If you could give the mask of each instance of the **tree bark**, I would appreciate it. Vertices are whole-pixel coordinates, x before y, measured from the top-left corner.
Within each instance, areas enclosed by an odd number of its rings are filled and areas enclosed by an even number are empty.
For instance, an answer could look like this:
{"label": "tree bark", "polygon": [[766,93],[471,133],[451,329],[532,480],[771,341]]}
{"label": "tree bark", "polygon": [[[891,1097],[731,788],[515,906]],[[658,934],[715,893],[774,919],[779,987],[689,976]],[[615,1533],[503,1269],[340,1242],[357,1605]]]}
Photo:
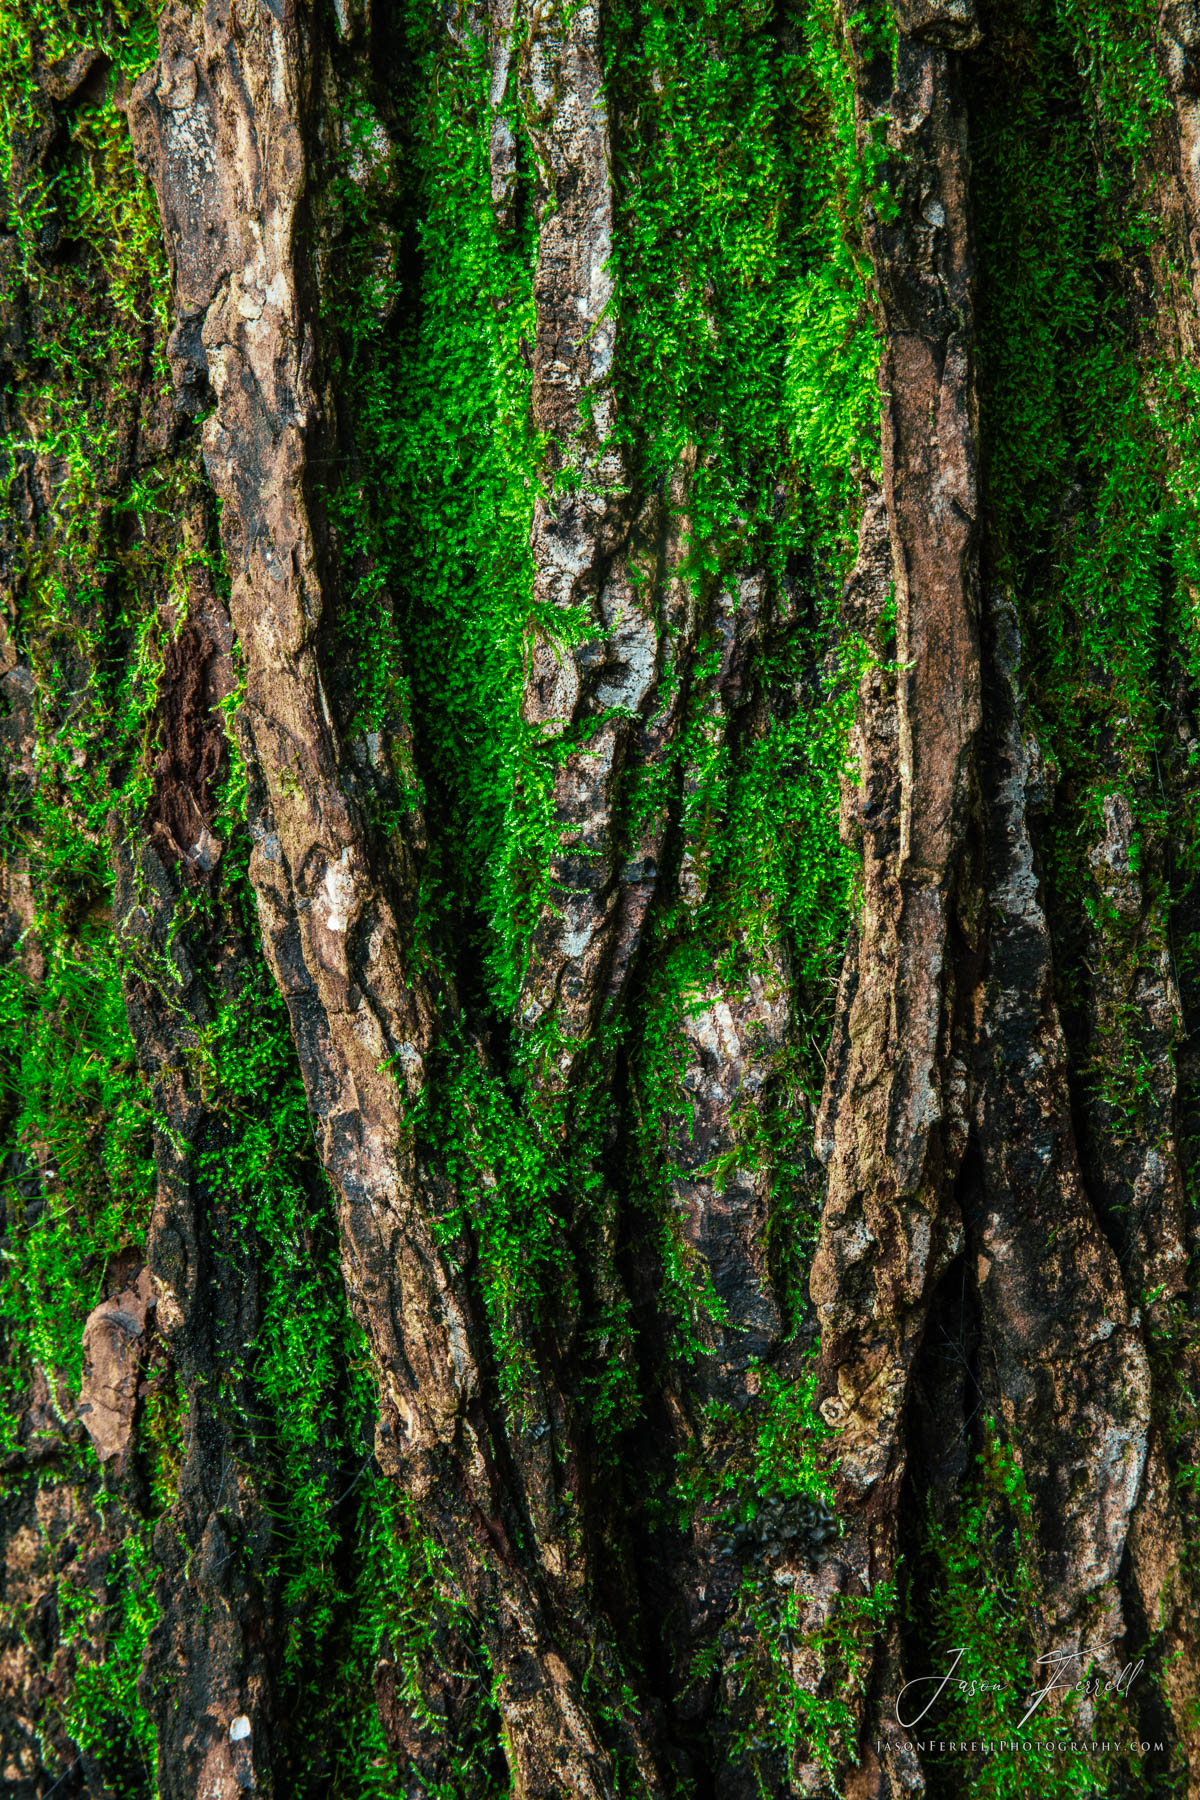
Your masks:
{"label": "tree bark", "polygon": [[1198,1795],[1196,1210],[1198,777],[1196,32],[1189,11],[1007,0],[747,5],[217,0],[99,14],[0,0],[6,143],[0,332],[5,789],[0,847],[4,1318],[0,1765],[14,1795],[582,1796]]}

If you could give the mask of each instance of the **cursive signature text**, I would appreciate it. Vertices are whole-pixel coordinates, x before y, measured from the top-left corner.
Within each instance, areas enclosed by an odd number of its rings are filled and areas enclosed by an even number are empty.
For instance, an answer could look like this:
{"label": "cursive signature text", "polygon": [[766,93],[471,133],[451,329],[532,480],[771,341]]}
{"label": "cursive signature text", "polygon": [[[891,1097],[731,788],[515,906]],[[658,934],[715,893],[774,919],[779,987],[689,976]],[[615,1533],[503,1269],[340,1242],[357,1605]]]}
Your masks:
{"label": "cursive signature text", "polygon": [[[1070,1679],[1083,1659],[1080,1652],[1052,1650],[1037,1658],[1034,1667],[1042,1684],[1035,1691],[1017,1729],[1021,1728],[1052,1693],[1075,1693],[1085,1697],[1101,1694],[1127,1694],[1144,1666],[1144,1659],[1125,1664],[1120,1671],[1112,1674],[1092,1673],[1079,1680]],[[948,1687],[966,1697],[1006,1691],[1003,1683],[976,1676],[963,1677],[956,1674],[967,1649],[963,1646],[951,1650],[952,1660],[945,1673],[918,1677],[906,1683],[896,1698],[895,1709],[897,1723],[905,1729],[911,1729],[923,1720]],[[919,1705],[923,1697],[925,1702],[911,1717],[902,1715],[902,1704],[907,1709]]]}

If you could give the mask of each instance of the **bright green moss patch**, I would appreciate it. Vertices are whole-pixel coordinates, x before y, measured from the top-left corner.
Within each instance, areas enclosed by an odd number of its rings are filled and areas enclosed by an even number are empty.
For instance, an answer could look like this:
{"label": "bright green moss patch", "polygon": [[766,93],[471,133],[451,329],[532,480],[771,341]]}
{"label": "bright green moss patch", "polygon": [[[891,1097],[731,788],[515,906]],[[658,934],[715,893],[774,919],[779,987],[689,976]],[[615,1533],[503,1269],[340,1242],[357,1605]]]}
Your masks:
{"label": "bright green moss patch", "polygon": [[[17,878],[21,934],[0,977],[0,1201],[2,1205],[0,1434],[13,1446],[35,1365],[67,1414],[79,1389],[83,1321],[106,1290],[115,1256],[142,1245],[154,1191],[153,1110],[125,1017],[121,959],[111,932],[107,829],[113,812],[140,810],[150,789],[141,758],[159,661],[151,621],[177,476],[130,468],[128,431],[165,316],[166,270],[154,201],[137,177],[115,86],[137,75],[154,54],[154,19],[142,8],[60,8],[0,6],[0,200],[10,233],[0,279],[7,359],[18,366],[0,405],[0,529],[4,542],[4,667],[26,656],[34,680],[29,713],[17,687],[0,817],[0,853]],[[61,1639],[75,1650],[75,1678],[63,1696],[66,1732],[130,1794],[151,1791],[153,1736],[135,1687],[155,1609],[149,1521],[130,1521],[121,1552],[111,1558],[98,1620],[95,1595],[57,1586]],[[154,1510],[170,1502],[178,1470],[178,1411],[171,1386],[156,1379],[146,1402],[138,1465]],[[77,93],[53,66],[89,47],[102,53]],[[96,1487],[94,1456],[87,1446],[48,1477]],[[34,67],[37,52],[51,69],[48,88]]]}
{"label": "bright green moss patch", "polygon": [[[33,505],[49,502],[40,530],[13,535],[21,609],[4,620],[16,646],[30,650],[38,686],[32,736],[9,769],[1,825],[4,854],[28,882],[29,915],[20,948],[0,977],[0,1063],[8,1224],[4,1312],[11,1324],[5,1410],[9,1431],[30,1356],[78,1388],[81,1329],[113,1253],[141,1237],[153,1187],[150,1099],[138,1075],[109,924],[105,828],[114,800],[113,764],[124,779],[154,698],[139,632],[156,566],[155,547],[131,543],[124,525],[159,507],[164,477],[123,484],[114,469],[123,410],[110,399],[136,381],[147,346],[144,322],[162,314],[166,274],[153,202],[135,175],[123,114],[113,101],[113,82],[139,73],[154,51],[149,15],[28,9],[0,8],[0,174],[18,254],[5,265],[3,295],[20,323],[29,366],[0,447],[0,481],[13,519],[30,508],[30,470],[44,470]],[[32,70],[35,31],[47,63],[89,44],[103,51],[115,71],[57,120]]]}
{"label": "bright green moss patch", "polygon": [[[672,807],[666,895],[681,864],[694,878],[656,910],[629,1043],[637,1152],[631,1201],[645,1209],[662,1270],[660,1305],[675,1332],[668,1349],[684,1370],[704,1361],[706,1328],[724,1315],[707,1269],[688,1248],[678,1212],[675,1133],[689,1130],[693,1101],[683,1085],[685,1022],[708,995],[743,996],[750,975],[790,990],[791,1044],[762,1067],[763,1086],[734,1103],[724,1157],[698,1171],[718,1189],[739,1169],[754,1170],[769,1187],[771,1265],[795,1329],[804,1322],[819,1189],[811,1154],[811,1131],[856,861],[838,837],[836,808],[864,648],[839,636],[836,602],[852,558],[861,471],[878,471],[878,359],[858,230],[864,183],[854,145],[851,78],[831,8],[781,8],[769,22],[743,8],[620,7],[610,77],[618,124],[618,376],[622,426],[639,479],[649,483],[694,458],[683,515],[691,550],[684,570],[705,619],[717,594],[753,577],[764,617],[750,661],[745,710],[723,719],[713,701],[721,638],[704,625],[689,667],[691,700],[658,790]],[[823,1697],[792,1674],[799,1603],[777,1587],[753,1544],[777,1506],[826,1522],[828,1499],[817,1447],[826,1434],[799,1387],[765,1368],[760,1399],[744,1415],[698,1424],[696,1441],[653,1511],[685,1521],[715,1505],[748,1552],[736,1617],[747,1636],[726,1689],[738,1702],[713,1725],[725,1756],[772,1780],[785,1761],[806,1752],[830,1766],[850,1720],[845,1698]],[[837,1620],[812,1667],[863,1667],[872,1626],[849,1616]],[[727,1447],[719,1466],[709,1464],[709,1430]],[[892,1604],[882,1591],[867,1608],[877,1624]],[[703,1680],[711,1647],[680,1678]]]}
{"label": "bright green moss patch", "polygon": [[9,1155],[4,1186],[7,1254],[0,1268],[0,1303],[7,1329],[8,1360],[5,1371],[4,1429],[11,1448],[31,1359],[79,1389],[82,1323],[97,1300],[108,1259],[142,1235],[153,1193],[152,1118],[148,1095],[139,1077],[106,919],[47,945],[44,978],[35,984],[17,962],[0,974],[0,1027],[5,1039],[4,1094]]}
{"label": "bright green moss patch", "polygon": [[153,1725],[138,1696],[138,1683],[146,1642],[160,1612],[153,1592],[155,1569],[149,1524],[138,1524],[128,1529],[110,1560],[108,1595],[113,1599],[110,1615],[104,1619],[103,1652],[97,1653],[94,1593],[75,1593],[65,1582],[58,1589],[60,1636],[77,1653],[77,1672],[64,1723],[77,1746],[112,1769],[114,1747],[126,1765],[121,1772],[132,1789],[153,1794],[156,1786],[157,1752]]}
{"label": "bright green moss patch", "polygon": [[[657,915],[638,1016],[633,1071],[647,1192],[662,1217],[662,1254],[687,1345],[695,1306],[711,1311],[714,1298],[694,1289],[670,1202],[671,1166],[662,1149],[691,1102],[680,1086],[683,1017],[714,981],[736,994],[754,963],[782,968],[804,1022],[803,1049],[779,1068],[762,1106],[742,1107],[735,1154],[772,1170],[782,1260],[813,1229],[804,1192],[806,1106],[816,1098],[855,861],[836,832],[838,791],[862,650],[838,639],[835,602],[850,560],[860,470],[877,464],[877,354],[856,231],[863,187],[854,149],[851,78],[830,8],[788,8],[771,24],[738,8],[710,12],[699,26],[689,8],[651,5],[617,11],[611,72],[618,157],[618,374],[622,427],[641,480],[651,481],[694,459],[683,515],[691,550],[683,574],[706,612],[717,590],[753,576],[765,619],[750,667],[759,703],[748,718],[723,719],[714,702],[720,638],[706,628],[690,662],[691,703],[666,769],[654,771],[658,796],[680,791],[674,849],[699,876],[700,898],[666,904]],[[653,803],[634,788],[631,823]],[[800,1306],[804,1273],[797,1265],[790,1288]]]}
{"label": "bright green moss patch", "polygon": [[[698,573],[748,566],[765,546],[784,556],[821,526],[843,525],[854,459],[871,462],[877,430],[876,363],[862,274],[843,226],[853,227],[863,185],[854,157],[851,78],[836,39],[833,8],[788,6],[772,22],[743,8],[710,8],[701,19],[682,5],[618,6],[611,21],[609,86],[614,110],[619,212],[616,254],[620,416],[643,481],[668,475],[692,446],[697,460],[686,504]],[[794,490],[805,481],[818,505],[804,504]]]}
{"label": "bright green moss patch", "polygon": [[[498,228],[490,200],[488,66],[484,42],[469,32],[443,35],[424,8],[411,6],[403,17],[405,51],[394,90],[375,98],[399,147],[384,165],[365,153],[373,141],[365,98],[352,96],[344,122],[347,161],[339,193],[345,256],[327,302],[339,322],[359,465],[336,508],[354,578],[351,608],[343,627],[351,656],[363,669],[359,703],[365,724],[383,717],[375,693],[383,670],[410,687],[417,765],[430,824],[424,873],[430,930],[460,945],[459,955],[501,1009],[510,1003],[520,979],[523,943],[536,909],[528,891],[535,815],[517,801],[525,733],[520,721],[521,641],[531,590],[529,538],[537,457],[530,426],[526,359],[534,330],[528,170],[520,175],[522,224],[511,232]],[[387,589],[403,661],[378,641],[381,589]]]}

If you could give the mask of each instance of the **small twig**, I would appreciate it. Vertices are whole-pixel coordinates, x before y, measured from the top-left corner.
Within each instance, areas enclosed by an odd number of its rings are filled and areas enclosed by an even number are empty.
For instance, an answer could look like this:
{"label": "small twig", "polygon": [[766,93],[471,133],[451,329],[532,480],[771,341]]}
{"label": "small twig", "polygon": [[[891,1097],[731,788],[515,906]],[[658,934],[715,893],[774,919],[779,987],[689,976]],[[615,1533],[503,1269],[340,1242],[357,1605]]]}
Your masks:
{"label": "small twig", "polygon": [[216,1498],[213,1504],[214,1513],[219,1510],[229,1470],[229,1453],[226,1445],[224,1450],[221,1479]]}
{"label": "small twig", "polygon": [[1188,1026],[1176,956],[1173,923],[1173,888],[1174,884],[1173,861],[1171,851],[1169,811],[1157,748],[1153,752],[1160,793],[1164,807],[1165,827],[1164,840],[1167,868],[1167,893],[1166,916],[1168,943],[1180,1012],[1180,1019],[1186,1039],[1192,1035]]}
{"label": "small twig", "polygon": [[82,1761],[82,1757],[77,1757],[74,1761],[54,1783],[42,1800],[50,1800],[50,1797],[64,1781],[80,1767]]}
{"label": "small twig", "polygon": [[328,1510],[331,1512],[339,1507],[355,1489],[368,1469],[372,1460],[372,1455],[368,1455],[357,1474],[350,1485],[338,1499],[331,1504]]}

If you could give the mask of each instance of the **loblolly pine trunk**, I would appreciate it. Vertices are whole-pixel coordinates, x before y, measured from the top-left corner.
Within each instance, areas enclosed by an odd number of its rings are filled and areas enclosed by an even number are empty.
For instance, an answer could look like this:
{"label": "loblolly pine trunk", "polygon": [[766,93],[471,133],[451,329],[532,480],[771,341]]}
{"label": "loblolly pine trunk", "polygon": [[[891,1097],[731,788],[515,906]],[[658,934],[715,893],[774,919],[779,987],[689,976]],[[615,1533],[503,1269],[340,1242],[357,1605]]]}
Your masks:
{"label": "loblolly pine trunk", "polygon": [[[1196,1200],[1198,538],[1196,34],[1189,10],[1058,0],[709,4],[237,0],[122,11],[4,0],[3,619],[4,1447],[0,1759],[14,1795],[671,1797],[1198,1794]],[[1031,1715],[1048,1656],[1070,1673]]]}

